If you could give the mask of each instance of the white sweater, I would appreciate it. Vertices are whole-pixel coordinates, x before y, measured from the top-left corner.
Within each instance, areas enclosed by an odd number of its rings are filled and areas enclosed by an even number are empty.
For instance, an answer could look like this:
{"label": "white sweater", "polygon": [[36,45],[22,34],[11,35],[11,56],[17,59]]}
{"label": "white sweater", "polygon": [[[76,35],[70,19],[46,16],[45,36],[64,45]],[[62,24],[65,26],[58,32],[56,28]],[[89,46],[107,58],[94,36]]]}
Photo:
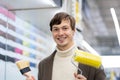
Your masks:
{"label": "white sweater", "polygon": [[53,80],[75,80],[74,75],[75,72],[77,72],[77,69],[71,62],[72,57],[74,53],[74,50],[78,48],[76,47],[78,46],[74,45],[72,47],[67,50],[63,51],[60,51],[58,48],[56,54],[54,58],[53,66],[52,79]]}

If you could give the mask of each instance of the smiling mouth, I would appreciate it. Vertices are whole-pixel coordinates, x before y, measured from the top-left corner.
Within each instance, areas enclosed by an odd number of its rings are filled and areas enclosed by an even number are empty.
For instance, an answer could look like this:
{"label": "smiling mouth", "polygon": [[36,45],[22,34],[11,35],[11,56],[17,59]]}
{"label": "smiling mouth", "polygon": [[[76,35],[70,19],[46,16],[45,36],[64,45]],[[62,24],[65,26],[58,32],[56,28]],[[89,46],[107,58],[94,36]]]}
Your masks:
{"label": "smiling mouth", "polygon": [[58,41],[62,43],[62,41],[63,43],[66,38],[67,37],[61,37],[63,38],[58,38]]}

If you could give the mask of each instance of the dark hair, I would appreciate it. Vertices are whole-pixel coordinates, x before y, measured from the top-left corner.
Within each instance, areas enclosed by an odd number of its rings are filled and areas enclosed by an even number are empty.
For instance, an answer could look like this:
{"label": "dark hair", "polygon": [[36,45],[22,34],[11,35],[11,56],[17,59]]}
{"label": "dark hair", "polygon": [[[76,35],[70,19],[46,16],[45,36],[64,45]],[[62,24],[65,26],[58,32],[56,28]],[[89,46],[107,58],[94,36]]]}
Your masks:
{"label": "dark hair", "polygon": [[52,32],[52,26],[56,24],[56,25],[61,24],[62,20],[66,19],[64,20],[70,20],[70,23],[72,30],[75,30],[75,21],[74,17],[64,12],[60,12],[56,14],[55,15],[51,20],[49,26],[50,24],[50,29]]}

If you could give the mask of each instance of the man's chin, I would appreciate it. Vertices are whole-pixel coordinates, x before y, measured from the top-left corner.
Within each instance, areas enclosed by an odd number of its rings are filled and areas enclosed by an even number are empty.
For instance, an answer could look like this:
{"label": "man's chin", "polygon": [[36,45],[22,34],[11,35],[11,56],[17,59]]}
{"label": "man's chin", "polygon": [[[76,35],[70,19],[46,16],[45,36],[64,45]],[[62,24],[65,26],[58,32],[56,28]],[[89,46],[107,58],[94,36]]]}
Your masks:
{"label": "man's chin", "polygon": [[67,44],[63,43],[59,43],[58,45],[62,47],[63,47]]}

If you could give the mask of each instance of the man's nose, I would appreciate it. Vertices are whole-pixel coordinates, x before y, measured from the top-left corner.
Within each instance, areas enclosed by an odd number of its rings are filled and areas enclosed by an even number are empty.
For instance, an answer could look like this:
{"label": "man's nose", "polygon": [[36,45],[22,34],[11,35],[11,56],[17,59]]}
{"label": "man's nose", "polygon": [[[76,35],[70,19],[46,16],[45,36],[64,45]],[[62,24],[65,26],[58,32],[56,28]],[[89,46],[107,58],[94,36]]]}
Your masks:
{"label": "man's nose", "polygon": [[59,31],[59,35],[62,35],[64,32],[61,28]]}

